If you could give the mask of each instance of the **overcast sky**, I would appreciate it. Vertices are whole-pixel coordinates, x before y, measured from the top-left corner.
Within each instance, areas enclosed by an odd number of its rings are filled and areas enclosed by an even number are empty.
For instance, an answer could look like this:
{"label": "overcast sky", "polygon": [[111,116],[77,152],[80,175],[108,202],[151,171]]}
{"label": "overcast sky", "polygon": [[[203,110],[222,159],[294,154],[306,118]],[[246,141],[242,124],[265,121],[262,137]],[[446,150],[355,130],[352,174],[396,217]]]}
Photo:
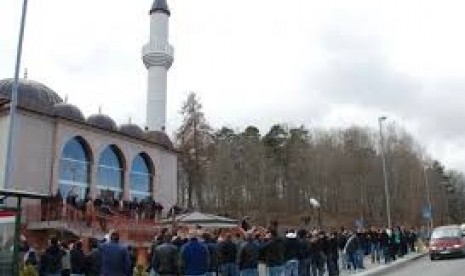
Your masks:
{"label": "overcast sky", "polygon": [[[203,103],[207,118],[215,128],[224,125],[235,128],[257,125],[265,132],[272,124],[280,122],[298,125],[325,127],[360,125],[376,126],[378,116],[387,115],[390,121],[406,128],[425,146],[430,153],[450,167],[465,170],[465,44],[465,1],[403,0],[350,0],[170,0],[172,11],[170,41],[175,48],[175,62],[169,73],[168,88],[168,124],[171,131],[179,125],[179,109],[189,90],[198,93]],[[148,41],[149,19],[148,13],[152,0],[29,0],[29,5],[22,66],[28,68],[29,78],[45,83],[63,97],[68,96],[70,102],[79,106],[86,115],[97,113],[99,105],[120,124],[131,120],[143,125],[145,118],[146,71],[141,60],[141,46]],[[12,77],[20,12],[21,0],[0,0],[0,78]]]}

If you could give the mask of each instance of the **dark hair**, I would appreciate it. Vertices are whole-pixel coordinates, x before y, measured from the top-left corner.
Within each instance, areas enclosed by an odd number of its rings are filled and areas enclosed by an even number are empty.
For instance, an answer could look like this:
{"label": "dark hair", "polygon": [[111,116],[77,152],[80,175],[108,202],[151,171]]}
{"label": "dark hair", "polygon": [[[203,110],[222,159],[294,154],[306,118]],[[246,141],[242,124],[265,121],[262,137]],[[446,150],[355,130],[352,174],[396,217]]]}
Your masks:
{"label": "dark hair", "polygon": [[54,246],[58,245],[58,238],[56,237],[52,237],[50,241],[51,245],[55,245]]}
{"label": "dark hair", "polygon": [[98,248],[98,240],[95,238],[91,238],[89,242],[91,248]]}
{"label": "dark hair", "polygon": [[118,242],[119,240],[119,233],[117,232],[113,232],[112,234],[111,232],[110,239],[112,241]]}

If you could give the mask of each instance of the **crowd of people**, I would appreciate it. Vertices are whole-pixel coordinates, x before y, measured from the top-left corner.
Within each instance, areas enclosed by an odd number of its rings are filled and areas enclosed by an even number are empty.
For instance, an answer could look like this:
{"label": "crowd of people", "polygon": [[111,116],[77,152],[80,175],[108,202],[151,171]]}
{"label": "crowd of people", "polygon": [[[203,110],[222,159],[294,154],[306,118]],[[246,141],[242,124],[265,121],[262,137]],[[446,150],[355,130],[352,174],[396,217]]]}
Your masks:
{"label": "crowd of people", "polygon": [[[86,254],[80,240],[73,243],[60,242],[55,238],[51,238],[49,247],[40,256],[27,246],[23,249],[25,265],[36,267],[40,275],[125,276],[133,275],[168,276],[182,275],[235,276],[259,276],[259,266],[266,267],[266,275],[273,276],[331,276],[340,275],[342,270],[364,270],[367,259],[374,263],[388,263],[416,250],[417,232],[414,228],[408,230],[401,227],[390,229],[375,229],[353,231],[342,228],[337,231],[297,230],[290,229],[280,234],[276,227],[244,229],[210,231],[199,227],[187,231],[169,231],[165,229],[155,238],[151,247],[146,272],[136,269],[136,258],[133,248],[120,243],[118,233],[113,231],[108,240],[98,241],[93,238],[90,242],[90,248]],[[137,270],[139,274],[134,274]]]}
{"label": "crowd of people", "polygon": [[[165,207],[160,203],[155,201],[150,197],[139,199],[135,198],[130,201],[119,199],[112,193],[104,191],[99,195],[94,198],[87,196],[80,198],[76,192],[69,191],[66,196],[62,196],[60,192],[53,196],[42,200],[41,205],[41,221],[54,220],[58,220],[65,218],[78,221],[85,220],[90,228],[94,225],[99,227],[103,232],[108,231],[108,225],[107,221],[112,218],[119,217],[137,220],[157,220],[162,219],[162,214]],[[168,217],[179,214],[186,211],[178,206],[172,206],[167,213]]]}

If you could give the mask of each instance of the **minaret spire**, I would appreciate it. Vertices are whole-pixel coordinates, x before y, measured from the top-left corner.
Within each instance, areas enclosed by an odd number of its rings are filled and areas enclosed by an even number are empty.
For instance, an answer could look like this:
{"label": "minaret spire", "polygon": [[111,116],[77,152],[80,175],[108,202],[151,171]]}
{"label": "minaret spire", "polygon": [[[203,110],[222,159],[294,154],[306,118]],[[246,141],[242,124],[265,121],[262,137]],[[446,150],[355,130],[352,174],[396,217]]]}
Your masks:
{"label": "minaret spire", "polygon": [[169,18],[171,14],[166,0],[154,0],[153,4],[150,10],[150,41],[143,47],[142,54],[143,62],[147,69],[148,73],[146,124],[149,130],[161,131],[165,129],[166,125],[167,74],[173,62],[174,56],[174,49],[169,43]]}

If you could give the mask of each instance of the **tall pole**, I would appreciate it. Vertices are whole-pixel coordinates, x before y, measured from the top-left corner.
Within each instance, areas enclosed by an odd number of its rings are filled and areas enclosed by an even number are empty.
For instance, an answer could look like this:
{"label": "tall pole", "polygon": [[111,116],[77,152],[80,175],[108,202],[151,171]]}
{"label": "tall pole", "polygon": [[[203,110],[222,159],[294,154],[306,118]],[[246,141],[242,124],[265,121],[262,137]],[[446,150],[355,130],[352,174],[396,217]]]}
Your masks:
{"label": "tall pole", "polygon": [[19,78],[22,50],[23,41],[26,18],[27,6],[28,0],[23,0],[23,4],[22,11],[20,29],[17,50],[14,80],[10,98],[11,99],[10,106],[9,126],[7,146],[7,150],[5,170],[4,183],[4,187],[8,189],[12,189],[12,179],[14,168],[13,156],[15,149],[15,137],[14,133],[16,129],[15,125],[16,117],[16,111],[18,99],[18,95]]}
{"label": "tall pole", "polygon": [[430,231],[432,229],[434,225],[433,222],[432,207],[431,198],[429,181],[427,172],[427,168],[423,167],[424,176],[425,180],[426,190],[427,202],[430,214],[429,227]]}
{"label": "tall pole", "polygon": [[385,146],[384,138],[382,128],[382,122],[387,118],[383,116],[378,118],[379,127],[380,135],[381,150],[382,160],[383,169],[384,183],[384,188],[386,204],[386,212],[387,216],[388,228],[392,229],[391,213],[390,206],[390,199],[388,181],[387,171],[386,167]]}

